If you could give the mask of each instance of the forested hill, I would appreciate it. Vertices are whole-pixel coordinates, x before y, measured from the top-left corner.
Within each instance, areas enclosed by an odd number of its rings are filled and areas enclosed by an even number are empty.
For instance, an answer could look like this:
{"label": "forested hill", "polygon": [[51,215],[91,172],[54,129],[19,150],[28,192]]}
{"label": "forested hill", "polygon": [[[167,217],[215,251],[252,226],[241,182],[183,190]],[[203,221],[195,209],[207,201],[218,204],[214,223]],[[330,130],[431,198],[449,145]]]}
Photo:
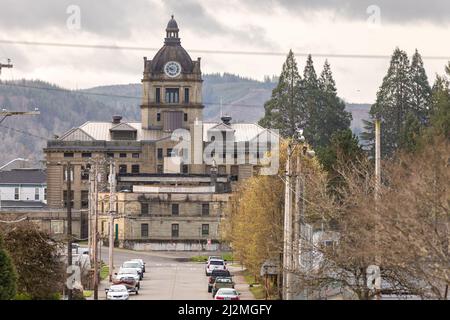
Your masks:
{"label": "forested hill", "polygon": [[[131,84],[95,87],[87,90],[72,91],[38,80],[24,80],[14,82],[0,82],[0,108],[11,110],[33,110],[38,107],[42,115],[37,116],[15,117],[9,117],[0,124],[0,164],[18,157],[22,157],[37,160],[43,160],[42,150],[47,140],[89,120],[109,121],[114,113],[123,116],[125,121],[140,120],[141,84]],[[264,102],[269,99],[272,90],[276,84],[276,79],[267,80],[263,82],[228,74],[204,74],[203,98],[205,106],[204,115],[205,120],[219,120],[221,112],[231,115],[234,121],[245,122],[256,122],[264,115]],[[348,109],[353,113],[355,121],[352,126],[355,133],[359,133],[361,129],[361,119],[366,117],[369,105],[347,105]]]}

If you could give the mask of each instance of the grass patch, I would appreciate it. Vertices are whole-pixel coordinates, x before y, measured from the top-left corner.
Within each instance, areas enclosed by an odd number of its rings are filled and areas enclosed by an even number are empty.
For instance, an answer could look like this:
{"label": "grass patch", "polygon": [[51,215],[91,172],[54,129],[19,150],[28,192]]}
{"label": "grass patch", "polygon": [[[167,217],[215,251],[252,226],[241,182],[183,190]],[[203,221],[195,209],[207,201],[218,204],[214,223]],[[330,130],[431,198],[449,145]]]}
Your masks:
{"label": "grass patch", "polygon": [[93,291],[91,290],[84,290],[83,293],[84,298],[88,298],[92,296],[93,295]]}
{"label": "grass patch", "polygon": [[[206,262],[208,258],[208,256],[204,255],[199,255],[197,256],[192,256],[190,259],[190,261],[195,262]],[[233,261],[233,255],[230,253],[226,253],[219,256],[223,257],[221,258],[229,262]]]}
{"label": "grass patch", "polygon": [[257,280],[253,274],[252,274],[247,270],[243,271],[243,275],[245,282],[249,285],[249,289],[250,291],[253,295],[255,299],[260,300],[265,299],[265,288],[263,284]]}
{"label": "grass patch", "polygon": [[109,266],[105,265],[102,265],[100,271],[100,279],[102,280],[106,279],[109,275]]}

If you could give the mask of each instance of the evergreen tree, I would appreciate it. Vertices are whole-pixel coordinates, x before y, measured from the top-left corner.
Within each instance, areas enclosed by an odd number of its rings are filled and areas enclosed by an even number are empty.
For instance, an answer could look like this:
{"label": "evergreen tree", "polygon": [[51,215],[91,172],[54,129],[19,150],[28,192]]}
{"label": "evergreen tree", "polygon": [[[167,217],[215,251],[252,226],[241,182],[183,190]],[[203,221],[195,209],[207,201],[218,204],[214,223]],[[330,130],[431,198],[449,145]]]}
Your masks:
{"label": "evergreen tree", "polygon": [[302,101],[300,85],[301,85],[301,76],[300,76],[294,54],[291,49],[284,64],[282,70],[277,87],[272,92],[271,99],[265,103],[265,115],[259,122],[260,125],[267,128],[278,129],[280,130],[280,134],[285,137],[290,137],[296,134],[298,130],[304,126],[305,120],[305,113],[302,107]]}
{"label": "evergreen tree", "polygon": [[303,75],[303,79],[301,88],[304,93],[303,96],[305,107],[306,117],[306,121],[304,129],[304,135],[309,144],[310,144],[316,147],[320,140],[320,133],[319,129],[320,125],[320,118],[323,114],[322,105],[320,102],[320,92],[319,83],[311,55],[308,55]]}
{"label": "evergreen tree", "polygon": [[[441,76],[437,76],[436,80],[433,86],[432,93],[432,106],[430,112],[430,127],[427,132],[430,137],[441,135],[450,139],[450,85],[448,80]],[[450,77],[450,62],[447,67],[448,69],[448,74]]]}
{"label": "evergreen tree", "polygon": [[409,60],[406,53],[398,48],[396,48],[391,59],[390,66],[387,73],[377,94],[377,98],[375,104],[371,106],[370,115],[373,124],[366,123],[367,132],[362,135],[363,139],[370,139],[374,137],[374,133],[373,120],[378,117],[382,120],[381,135],[382,156],[390,155],[399,147],[400,141],[400,133],[405,122],[406,116],[412,105],[411,100],[412,96],[411,91],[411,76]]}
{"label": "evergreen tree", "polygon": [[10,300],[15,298],[16,292],[16,282],[17,276],[11,259],[9,255],[3,247],[3,240],[0,234],[0,300]]}
{"label": "evergreen tree", "polygon": [[325,61],[324,67],[319,80],[319,87],[320,91],[318,111],[317,116],[318,116],[316,129],[319,134],[319,140],[315,142],[317,146],[325,146],[329,144],[334,133],[349,128],[352,118],[351,113],[345,111],[345,104],[337,95],[337,91],[336,86],[329,63]]}
{"label": "evergreen tree", "polygon": [[411,110],[414,114],[419,122],[424,123],[427,118],[431,103],[431,89],[423,64],[422,58],[417,49],[416,50],[412,59],[411,67],[410,71],[411,85]]}

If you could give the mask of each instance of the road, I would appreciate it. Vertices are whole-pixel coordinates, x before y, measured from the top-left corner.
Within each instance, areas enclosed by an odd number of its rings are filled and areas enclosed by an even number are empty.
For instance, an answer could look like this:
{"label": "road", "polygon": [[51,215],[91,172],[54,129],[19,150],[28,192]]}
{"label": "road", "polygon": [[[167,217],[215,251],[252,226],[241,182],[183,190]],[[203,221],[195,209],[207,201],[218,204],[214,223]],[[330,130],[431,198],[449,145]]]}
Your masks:
{"label": "road", "polygon": [[[142,258],[146,263],[146,273],[144,273],[144,278],[141,282],[141,288],[138,295],[131,293],[130,300],[212,300],[212,295],[207,290],[208,279],[205,274],[205,263],[200,263],[190,262],[189,258],[197,254],[208,255],[208,253],[182,252],[142,252],[119,249],[114,249],[114,263],[116,271],[123,262],[135,258]],[[249,289],[242,276],[235,276],[236,288],[241,294],[241,299],[246,300],[254,299]],[[105,296],[104,289],[110,285],[106,280],[99,285],[99,298],[104,300]],[[105,246],[101,251],[101,259],[106,262],[108,261],[108,250]],[[232,274],[240,270],[240,267],[228,266]],[[214,256],[218,253],[210,253]]]}

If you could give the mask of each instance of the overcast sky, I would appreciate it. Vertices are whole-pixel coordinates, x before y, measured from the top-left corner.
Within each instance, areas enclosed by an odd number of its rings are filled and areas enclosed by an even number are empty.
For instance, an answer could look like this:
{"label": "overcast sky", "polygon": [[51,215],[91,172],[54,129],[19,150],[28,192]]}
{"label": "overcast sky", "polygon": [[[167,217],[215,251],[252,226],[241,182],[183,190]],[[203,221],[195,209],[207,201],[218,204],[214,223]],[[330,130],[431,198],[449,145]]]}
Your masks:
{"label": "overcast sky", "polygon": [[[416,47],[424,57],[450,57],[450,0],[350,0],[346,1],[326,0],[131,0],[124,1],[116,0],[93,1],[89,0],[2,0],[0,14],[0,61],[5,62],[7,57],[14,61],[14,70],[4,69],[0,79],[5,80],[24,78],[46,80],[68,88],[85,88],[99,85],[133,83],[141,82],[144,56],[152,58],[156,51],[121,50],[6,44],[2,40],[92,44],[158,48],[163,45],[164,31],[172,13],[179,24],[182,44],[187,50],[268,52],[285,54],[291,49],[300,55],[296,58],[302,69],[306,58],[299,54],[312,53],[317,73],[321,71],[325,56],[329,60],[336,79],[339,95],[349,102],[373,102],[389,63],[389,59],[349,58],[335,57],[340,54],[390,56],[397,45],[411,56]],[[202,69],[204,73],[229,72],[262,80],[265,75],[279,75],[285,55],[250,55],[191,52],[192,59],[202,56]],[[447,60],[425,59],[425,65],[430,82],[434,81],[436,72],[442,74]],[[81,12],[78,20],[77,7]]]}

